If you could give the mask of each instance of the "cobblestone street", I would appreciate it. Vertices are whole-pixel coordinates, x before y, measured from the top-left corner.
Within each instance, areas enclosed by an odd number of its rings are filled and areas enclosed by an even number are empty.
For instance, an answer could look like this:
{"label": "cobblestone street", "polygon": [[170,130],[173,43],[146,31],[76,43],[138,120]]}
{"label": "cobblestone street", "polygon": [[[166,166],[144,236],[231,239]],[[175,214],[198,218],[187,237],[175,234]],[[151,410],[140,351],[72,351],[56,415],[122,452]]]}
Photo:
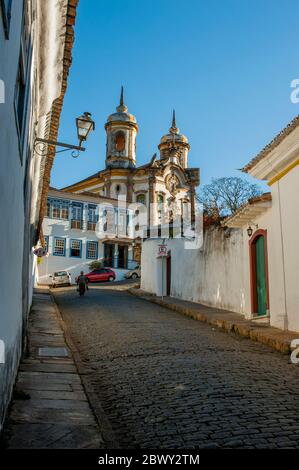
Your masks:
{"label": "cobblestone street", "polygon": [[205,324],[135,297],[118,287],[110,286],[91,287],[84,298],[80,298],[74,289],[58,289],[54,291],[55,299],[89,373],[97,395],[114,431],[121,448],[202,448],[206,447],[299,448],[299,368],[289,363],[289,358],[262,345],[232,334],[228,334]]}

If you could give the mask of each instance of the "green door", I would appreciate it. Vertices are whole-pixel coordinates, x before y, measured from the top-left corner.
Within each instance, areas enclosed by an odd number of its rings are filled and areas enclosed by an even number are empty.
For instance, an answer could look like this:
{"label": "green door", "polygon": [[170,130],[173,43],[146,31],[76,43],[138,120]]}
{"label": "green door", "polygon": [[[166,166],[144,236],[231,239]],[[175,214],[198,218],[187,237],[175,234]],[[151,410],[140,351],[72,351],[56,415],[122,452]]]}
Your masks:
{"label": "green door", "polygon": [[255,245],[256,250],[256,285],[257,305],[257,315],[265,315],[267,310],[267,303],[266,280],[265,255],[265,249],[264,238],[265,237],[261,236],[257,238]]}

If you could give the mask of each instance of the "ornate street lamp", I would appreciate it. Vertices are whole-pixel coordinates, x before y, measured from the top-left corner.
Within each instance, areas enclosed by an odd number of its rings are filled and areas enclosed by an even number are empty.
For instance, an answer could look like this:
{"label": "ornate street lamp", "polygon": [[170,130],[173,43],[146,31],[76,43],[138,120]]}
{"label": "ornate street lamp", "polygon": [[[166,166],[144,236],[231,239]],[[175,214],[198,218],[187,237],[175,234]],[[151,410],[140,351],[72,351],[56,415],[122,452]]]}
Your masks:
{"label": "ornate street lamp", "polygon": [[[95,124],[91,117],[91,115],[89,112],[85,112],[84,114],[76,119],[77,135],[78,135],[79,145],[73,145],[61,142],[59,142],[47,139],[37,138],[35,139],[34,148],[36,153],[40,156],[47,156],[72,150],[72,157],[76,158],[81,154],[79,153],[86,150],[82,145],[83,142],[86,141],[91,131],[95,130]],[[48,151],[48,145],[55,147],[55,151]],[[56,151],[56,147],[61,147],[64,149]]]}
{"label": "ornate street lamp", "polygon": [[77,118],[76,117],[77,135],[78,133],[79,146],[81,147],[83,141],[86,141],[90,132],[94,130],[95,128],[95,124],[93,120],[91,118],[91,114],[88,112],[86,112],[81,116]]}

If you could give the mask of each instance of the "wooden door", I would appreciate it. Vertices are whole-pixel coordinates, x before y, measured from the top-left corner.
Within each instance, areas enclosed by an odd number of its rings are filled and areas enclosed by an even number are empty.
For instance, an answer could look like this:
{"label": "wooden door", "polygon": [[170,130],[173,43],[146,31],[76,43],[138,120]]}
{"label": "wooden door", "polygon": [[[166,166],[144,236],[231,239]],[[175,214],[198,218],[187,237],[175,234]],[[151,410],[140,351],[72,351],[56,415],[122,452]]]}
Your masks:
{"label": "wooden door", "polygon": [[265,315],[267,312],[267,283],[266,276],[265,253],[265,244],[263,236],[259,236],[256,240],[255,244],[256,268],[256,288],[257,310],[257,315]]}

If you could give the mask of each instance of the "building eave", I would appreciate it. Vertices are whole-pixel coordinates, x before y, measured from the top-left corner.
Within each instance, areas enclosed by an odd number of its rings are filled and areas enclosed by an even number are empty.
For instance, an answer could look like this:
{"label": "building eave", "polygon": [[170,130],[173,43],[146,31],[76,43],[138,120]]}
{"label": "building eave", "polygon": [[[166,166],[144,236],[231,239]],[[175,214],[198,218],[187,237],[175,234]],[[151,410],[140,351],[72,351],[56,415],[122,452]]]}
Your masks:
{"label": "building eave", "polygon": [[[298,151],[299,143],[298,145],[299,139],[293,137],[294,135],[299,136],[299,115],[297,115],[283,130],[279,132],[271,142],[267,145],[246,165],[240,170],[258,179],[264,180],[268,180],[274,177],[276,173],[282,170],[284,165],[288,165],[291,163],[292,159],[298,157],[299,149]],[[292,142],[294,139],[294,146],[290,145],[290,148],[288,152],[281,151],[283,145],[286,140]]]}
{"label": "building eave", "polygon": [[251,199],[244,205],[234,214],[228,217],[221,222],[222,227],[237,228],[241,229],[253,223],[255,219],[267,211],[272,205],[272,200],[271,193],[266,193],[262,195]]}

